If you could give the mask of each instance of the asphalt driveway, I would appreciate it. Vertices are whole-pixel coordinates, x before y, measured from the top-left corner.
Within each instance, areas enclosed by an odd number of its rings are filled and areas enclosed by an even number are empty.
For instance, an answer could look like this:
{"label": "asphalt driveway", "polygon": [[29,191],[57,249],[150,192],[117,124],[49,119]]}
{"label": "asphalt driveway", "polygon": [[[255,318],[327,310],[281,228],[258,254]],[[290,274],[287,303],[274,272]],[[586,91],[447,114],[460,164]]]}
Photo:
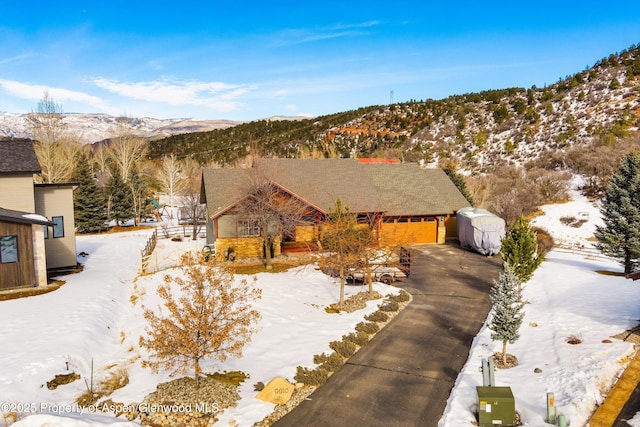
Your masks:
{"label": "asphalt driveway", "polygon": [[397,284],[413,295],[413,301],[363,348],[358,351],[346,364],[304,402],[274,425],[278,427],[321,426],[436,426],[445,409],[447,400],[459,372],[466,362],[472,341],[486,318],[491,306],[488,291],[501,270],[500,256],[489,258],[463,250],[454,244],[414,246],[410,248],[412,253],[411,275],[406,281]]}

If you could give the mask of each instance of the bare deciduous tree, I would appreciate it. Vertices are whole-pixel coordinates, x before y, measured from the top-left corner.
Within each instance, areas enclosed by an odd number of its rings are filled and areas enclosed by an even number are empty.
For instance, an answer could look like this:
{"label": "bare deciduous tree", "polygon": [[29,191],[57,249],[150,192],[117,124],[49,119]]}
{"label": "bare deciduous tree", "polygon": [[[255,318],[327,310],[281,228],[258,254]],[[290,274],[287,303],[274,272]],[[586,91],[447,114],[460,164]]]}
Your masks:
{"label": "bare deciduous tree", "polygon": [[206,218],[206,206],[200,202],[200,190],[201,184],[202,168],[199,163],[192,159],[186,159],[181,163],[182,177],[182,183],[180,215],[181,220],[184,221],[185,218],[192,227],[192,239],[196,240],[202,226]]}
{"label": "bare deciduous tree", "polygon": [[[258,311],[252,308],[253,303],[261,298],[261,290],[249,284],[247,280],[234,281],[233,273],[229,270],[209,265],[202,258],[188,253],[183,259],[184,277],[165,276],[165,283],[158,288],[158,295],[162,298],[165,312],[144,307],[144,316],[148,323],[145,337],[140,337],[140,345],[151,352],[150,358],[143,362],[143,366],[151,368],[153,372],[168,370],[171,374],[193,372],[198,386],[198,378],[202,372],[201,362],[205,359],[214,357],[223,363],[229,356],[240,357],[244,346],[250,339],[261,316]],[[177,285],[181,291],[176,294],[171,285]]]}
{"label": "bare deciduous tree", "polygon": [[179,161],[174,154],[162,158],[162,163],[157,173],[157,177],[162,188],[169,197],[169,206],[174,206],[174,196],[180,193],[188,182],[186,182],[183,170],[183,162]]}
{"label": "bare deciduous tree", "polygon": [[124,182],[127,182],[133,169],[145,158],[148,148],[146,141],[135,133],[132,127],[127,120],[123,118],[119,122],[118,128],[115,133],[111,138],[107,150],[109,160],[113,163],[120,174]]}
{"label": "bare deciduous tree", "polygon": [[247,168],[244,180],[238,183],[242,188],[242,193],[248,195],[237,207],[238,213],[250,220],[254,221],[262,238],[265,256],[265,265],[267,269],[272,269],[272,247],[277,237],[295,233],[296,226],[306,224],[304,217],[309,211],[309,207],[295,196],[287,192],[275,183],[278,171],[270,170],[268,165],[258,162],[251,168]]}
{"label": "bare deciduous tree", "polygon": [[37,111],[28,114],[28,120],[36,140],[34,147],[42,171],[36,179],[41,183],[60,183],[70,181],[75,171],[76,156],[80,149],[77,139],[68,133],[63,122],[64,117],[61,105],[55,102],[49,95],[48,91],[45,91],[42,99],[38,102]]}
{"label": "bare deciduous tree", "polygon": [[[355,214],[351,213],[349,207],[342,204],[341,200],[337,199],[333,208],[329,212],[323,236],[323,245],[331,254],[323,261],[328,264],[330,268],[337,270],[340,278],[340,293],[339,306],[344,304],[345,285],[347,272],[351,268],[364,267],[369,284],[371,287],[371,267],[369,261],[368,249],[374,240],[373,232],[368,224],[359,225]],[[367,261],[362,265],[364,259]]]}

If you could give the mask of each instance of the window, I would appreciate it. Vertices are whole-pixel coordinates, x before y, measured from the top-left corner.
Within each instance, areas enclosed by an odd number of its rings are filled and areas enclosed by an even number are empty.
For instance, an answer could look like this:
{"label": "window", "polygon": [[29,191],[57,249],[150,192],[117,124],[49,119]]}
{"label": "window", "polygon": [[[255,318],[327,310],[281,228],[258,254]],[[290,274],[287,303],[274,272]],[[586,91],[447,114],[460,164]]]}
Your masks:
{"label": "window", "polygon": [[418,217],[411,217],[409,222],[416,223],[422,222],[422,218]]}
{"label": "window", "polygon": [[0,263],[4,264],[7,263],[13,263],[18,262],[18,242],[16,234],[11,236],[0,236]]}
{"label": "window", "polygon": [[46,225],[43,226],[44,232],[44,238],[47,239],[49,238],[49,227]]}
{"label": "window", "polygon": [[259,225],[258,220],[252,219],[247,219],[243,220],[238,220],[238,236],[243,237],[256,236],[260,236],[260,229]]}
{"label": "window", "polygon": [[52,219],[53,224],[54,222],[53,229],[53,238],[57,238],[64,237],[64,229],[63,216],[56,216],[52,217]]}

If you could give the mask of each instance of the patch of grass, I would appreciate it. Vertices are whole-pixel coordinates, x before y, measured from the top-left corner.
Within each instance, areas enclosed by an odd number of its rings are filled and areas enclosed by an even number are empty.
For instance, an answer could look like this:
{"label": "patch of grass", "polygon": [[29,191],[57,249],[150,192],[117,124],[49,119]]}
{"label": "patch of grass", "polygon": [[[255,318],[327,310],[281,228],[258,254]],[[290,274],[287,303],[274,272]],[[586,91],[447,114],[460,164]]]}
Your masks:
{"label": "patch of grass", "polygon": [[564,216],[559,219],[562,224],[568,226],[575,228],[579,228],[584,224],[588,222],[588,219],[584,218],[580,218],[580,219],[573,216]]}
{"label": "patch of grass", "polygon": [[344,362],[344,358],[338,353],[335,352],[327,356],[324,352],[320,355],[314,355],[314,363],[318,364],[320,368],[328,372],[336,372],[343,366]]}
{"label": "patch of grass", "polygon": [[389,318],[389,316],[385,313],[379,310],[365,316],[365,320],[372,322],[386,322]]}
{"label": "patch of grass", "polygon": [[356,349],[356,345],[352,342],[348,341],[333,341],[329,343],[329,347],[341,356],[347,358],[351,356],[355,353]]}
{"label": "patch of grass", "polygon": [[368,344],[369,340],[369,334],[359,331],[358,331],[354,333],[353,332],[349,334],[342,337],[343,341],[348,341],[352,342],[357,345],[357,346],[362,347]]}
{"label": "patch of grass", "polygon": [[76,399],[76,403],[82,407],[94,405],[102,398],[110,395],[115,391],[126,386],[129,382],[128,372],[125,368],[121,368],[108,374],[106,378],[97,385],[96,390],[92,390],[88,389]]}
{"label": "patch of grass", "polygon": [[210,377],[218,381],[232,385],[239,386],[246,379],[250,376],[240,371],[231,371],[229,372],[220,373],[216,372],[208,375]]}
{"label": "patch of grass", "polygon": [[387,302],[381,305],[380,304],[379,310],[386,312],[397,312],[399,309],[399,304],[395,301],[387,301]]}
{"label": "patch of grass", "polygon": [[80,375],[74,372],[67,374],[59,374],[55,375],[54,379],[46,383],[48,390],[55,390],[58,386],[65,385],[80,379]]}
{"label": "patch of grass", "polygon": [[581,337],[578,335],[575,334],[568,337],[567,336],[566,342],[569,344],[575,345],[580,344],[583,342]]}
{"label": "patch of grass", "polygon": [[279,273],[284,272],[298,265],[293,264],[277,263],[272,264],[272,269],[268,270],[264,264],[246,265],[235,265],[231,267],[235,274],[242,275],[254,275],[258,273]]}
{"label": "patch of grass", "polygon": [[355,330],[359,332],[365,333],[370,335],[375,333],[379,331],[379,326],[374,322],[360,322],[355,326]]}
{"label": "patch of grass", "polygon": [[56,290],[66,283],[65,281],[55,280],[50,283],[45,287],[36,287],[20,289],[11,290],[0,292],[0,301],[3,301],[21,298],[45,294]]}
{"label": "patch of grass", "polygon": [[541,228],[536,227],[532,227],[531,230],[536,233],[537,244],[539,252],[548,252],[555,246],[555,242],[553,240],[552,236],[545,230]]}
{"label": "patch of grass", "polygon": [[410,294],[404,290],[400,290],[399,294],[393,294],[388,296],[387,298],[392,301],[398,302],[398,303],[410,301]]}
{"label": "patch of grass", "polygon": [[607,276],[624,277],[625,277],[625,273],[624,272],[605,270],[595,270],[596,273]]}
{"label": "patch of grass", "polygon": [[324,384],[328,378],[329,374],[325,369],[319,367],[314,369],[305,368],[298,365],[296,369],[297,371],[293,379],[297,382],[309,385],[313,385],[318,386]]}

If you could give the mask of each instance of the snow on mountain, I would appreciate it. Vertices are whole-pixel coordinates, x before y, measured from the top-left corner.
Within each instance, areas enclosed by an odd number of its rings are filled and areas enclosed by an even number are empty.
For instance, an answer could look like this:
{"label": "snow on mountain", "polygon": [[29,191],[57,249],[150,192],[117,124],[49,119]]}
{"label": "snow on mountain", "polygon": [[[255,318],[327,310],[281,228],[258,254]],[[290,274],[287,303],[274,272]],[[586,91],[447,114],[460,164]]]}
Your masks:
{"label": "snow on mountain", "polygon": [[[163,119],[147,118],[127,118],[133,127],[134,131],[147,138],[166,136],[184,133],[199,132],[228,128],[236,125],[240,122],[225,120],[164,119]],[[112,136],[119,125],[121,118],[104,114],[64,114],[63,122],[66,126],[68,132],[78,137],[81,143],[88,144],[104,140]],[[19,138],[34,138],[28,119],[28,114],[16,114],[0,112],[0,137]]]}

